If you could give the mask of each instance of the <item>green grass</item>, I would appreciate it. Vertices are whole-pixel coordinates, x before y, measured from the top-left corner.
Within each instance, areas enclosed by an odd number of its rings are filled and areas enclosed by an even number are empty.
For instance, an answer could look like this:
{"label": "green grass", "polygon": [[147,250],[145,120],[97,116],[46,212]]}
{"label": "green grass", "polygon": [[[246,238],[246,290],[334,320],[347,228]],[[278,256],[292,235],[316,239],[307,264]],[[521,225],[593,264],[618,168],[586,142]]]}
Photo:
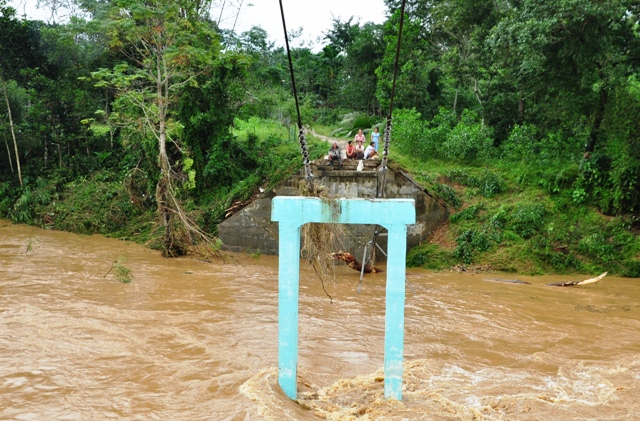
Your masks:
{"label": "green grass", "polygon": [[640,239],[638,233],[632,230],[633,220],[628,216],[612,217],[604,215],[588,203],[576,203],[571,190],[572,181],[575,177],[575,168],[570,165],[564,167],[532,168],[525,163],[505,165],[499,162],[483,167],[438,161],[423,162],[394,152],[391,156],[393,164],[414,175],[415,179],[449,205],[452,213],[449,227],[441,244],[424,243],[408,253],[408,265],[436,269],[441,269],[460,264],[488,266],[494,270],[527,274],[560,273],[600,273],[605,271],[622,276],[640,277]]}
{"label": "green grass", "polygon": [[[256,163],[256,167],[249,176],[231,185],[218,188],[196,202],[194,211],[200,215],[199,222],[210,232],[214,234],[217,230],[217,224],[224,219],[225,212],[234,202],[248,200],[260,189],[269,190],[302,168],[302,157],[295,127],[293,133],[288,133],[287,128],[274,120],[267,120],[256,118],[250,118],[247,122],[236,118],[234,132],[235,140],[243,149],[250,150]],[[327,151],[327,143],[311,135],[307,135],[307,142],[310,159],[316,159],[322,157]]]}
{"label": "green grass", "polygon": [[264,139],[270,136],[274,136],[280,139],[290,139],[289,128],[274,120],[267,120],[256,117],[252,117],[245,121],[238,118],[234,119],[234,124],[232,130],[232,134],[245,141],[249,139],[249,135],[252,135],[259,139]]}

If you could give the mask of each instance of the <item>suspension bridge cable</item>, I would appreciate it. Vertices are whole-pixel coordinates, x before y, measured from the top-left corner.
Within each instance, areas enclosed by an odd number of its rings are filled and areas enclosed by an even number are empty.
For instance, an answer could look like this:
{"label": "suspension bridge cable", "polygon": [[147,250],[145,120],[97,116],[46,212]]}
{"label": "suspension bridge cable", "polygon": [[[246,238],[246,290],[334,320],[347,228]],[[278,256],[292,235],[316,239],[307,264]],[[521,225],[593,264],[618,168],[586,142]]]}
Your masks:
{"label": "suspension bridge cable", "polygon": [[292,60],[288,37],[282,0],[279,0],[280,9],[284,33],[285,43],[287,52],[290,74],[295,102],[297,117],[298,135],[301,153],[303,157],[303,161],[305,172],[305,176],[311,192],[313,192],[313,176],[310,165],[308,147],[304,133],[296,86]]}

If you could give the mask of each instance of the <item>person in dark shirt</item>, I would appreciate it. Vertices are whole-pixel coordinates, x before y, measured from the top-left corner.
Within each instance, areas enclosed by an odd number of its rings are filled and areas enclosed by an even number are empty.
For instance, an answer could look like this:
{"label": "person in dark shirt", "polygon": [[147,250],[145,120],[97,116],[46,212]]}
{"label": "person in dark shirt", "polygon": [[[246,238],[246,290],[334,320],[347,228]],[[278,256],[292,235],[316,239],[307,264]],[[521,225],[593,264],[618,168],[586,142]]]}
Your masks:
{"label": "person in dark shirt", "polygon": [[334,142],[331,147],[328,153],[328,158],[331,163],[332,163],[337,160],[340,170],[342,167],[342,153],[340,147],[339,147],[337,142]]}

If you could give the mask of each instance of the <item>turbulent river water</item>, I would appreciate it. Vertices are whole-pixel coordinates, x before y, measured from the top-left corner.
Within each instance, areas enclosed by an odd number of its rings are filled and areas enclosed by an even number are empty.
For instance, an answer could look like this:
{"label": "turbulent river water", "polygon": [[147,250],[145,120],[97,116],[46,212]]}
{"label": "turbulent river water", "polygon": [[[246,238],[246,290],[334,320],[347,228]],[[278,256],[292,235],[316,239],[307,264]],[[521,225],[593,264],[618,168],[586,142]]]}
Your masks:
{"label": "turbulent river water", "polygon": [[[405,329],[405,358],[403,402],[383,399],[384,273],[366,276],[361,293],[357,294],[358,273],[340,266],[335,279],[327,282],[327,291],[334,297],[331,304],[313,273],[303,268],[301,276],[298,402],[289,401],[277,385],[277,257],[235,255],[236,263],[204,262],[189,258],[168,260],[136,244],[95,236],[81,236],[0,222],[0,420],[562,420],[640,420],[640,280],[608,277],[595,285],[573,288],[548,287],[547,283],[590,277],[519,277],[532,285],[491,282],[486,278],[515,278],[503,275],[440,273],[409,269]],[[113,261],[120,258],[133,275],[131,283],[121,283],[110,269]]]}

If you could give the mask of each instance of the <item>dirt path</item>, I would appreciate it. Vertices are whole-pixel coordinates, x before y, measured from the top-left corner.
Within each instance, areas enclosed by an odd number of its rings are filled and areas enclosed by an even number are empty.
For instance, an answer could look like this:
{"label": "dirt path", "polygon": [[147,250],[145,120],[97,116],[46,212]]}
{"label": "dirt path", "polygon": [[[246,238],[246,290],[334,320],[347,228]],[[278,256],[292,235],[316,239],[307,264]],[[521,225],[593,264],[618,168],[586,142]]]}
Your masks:
{"label": "dirt path", "polygon": [[346,160],[346,148],[348,140],[341,139],[332,137],[326,136],[319,134],[312,129],[307,129],[306,132],[317,138],[330,144],[337,142],[339,147],[341,148],[342,158]]}
{"label": "dirt path", "polygon": [[312,129],[306,129],[306,132],[326,142],[332,143],[333,142],[338,142],[338,143],[340,147],[346,146],[346,145],[348,141],[342,139],[326,136],[319,134]]}

